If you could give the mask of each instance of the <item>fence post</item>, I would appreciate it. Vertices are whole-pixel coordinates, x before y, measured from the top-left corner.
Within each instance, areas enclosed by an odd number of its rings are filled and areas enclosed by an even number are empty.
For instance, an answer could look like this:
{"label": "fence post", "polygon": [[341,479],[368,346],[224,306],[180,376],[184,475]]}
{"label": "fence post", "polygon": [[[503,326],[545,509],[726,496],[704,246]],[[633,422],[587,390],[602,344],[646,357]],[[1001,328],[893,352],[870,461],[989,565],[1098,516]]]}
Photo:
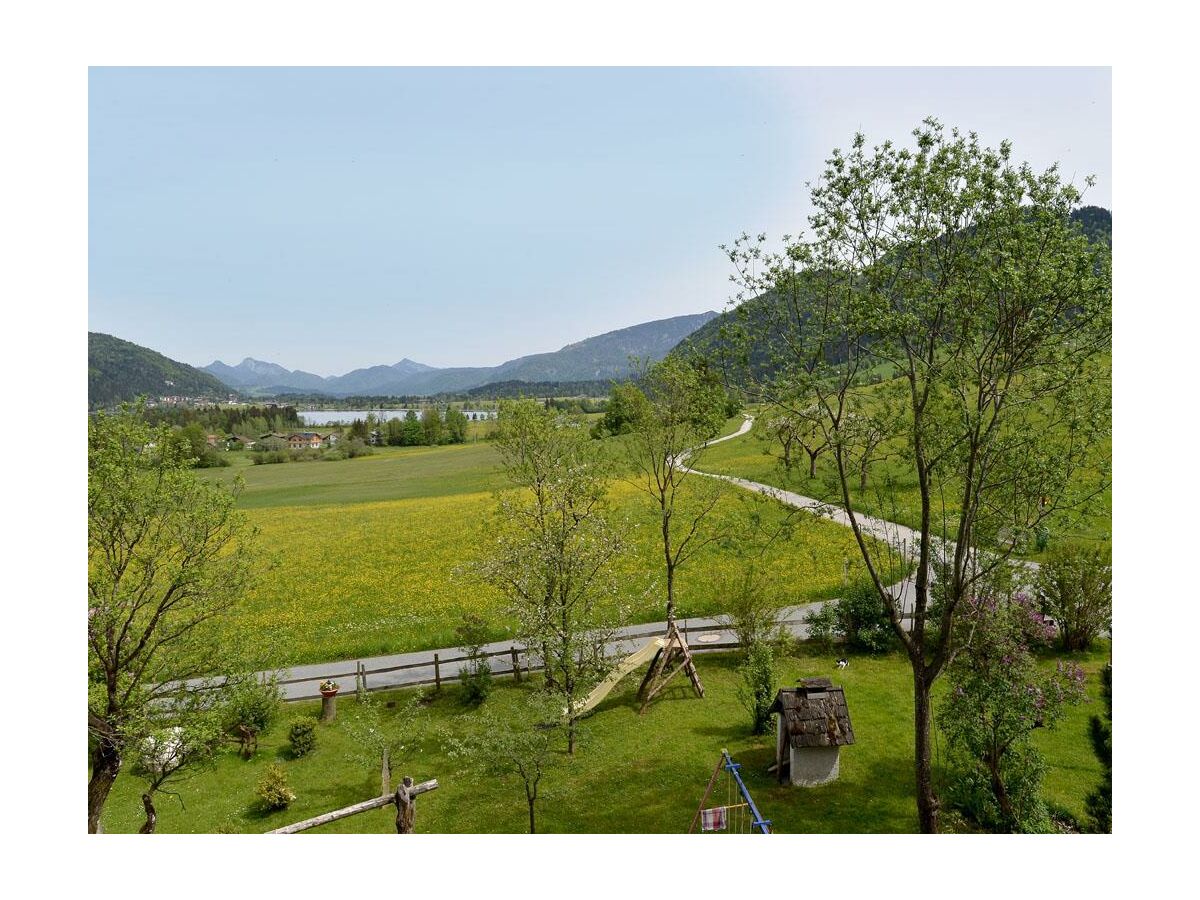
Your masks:
{"label": "fence post", "polygon": [[440,691],[441,686],[440,663],[439,654],[435,652],[434,655],[435,690],[436,691]]}
{"label": "fence post", "polygon": [[515,681],[518,684],[521,680],[521,675],[518,651],[514,644],[511,648],[511,652],[512,668]]}

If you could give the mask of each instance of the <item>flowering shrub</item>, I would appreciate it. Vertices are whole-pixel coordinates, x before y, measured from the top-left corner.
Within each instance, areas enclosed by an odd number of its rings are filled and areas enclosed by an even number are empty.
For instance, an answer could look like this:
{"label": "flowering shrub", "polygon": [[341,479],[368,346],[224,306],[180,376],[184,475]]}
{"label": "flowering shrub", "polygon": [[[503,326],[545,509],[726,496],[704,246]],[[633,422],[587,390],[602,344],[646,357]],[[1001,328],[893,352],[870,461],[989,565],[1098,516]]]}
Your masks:
{"label": "flowering shrub", "polygon": [[291,790],[286,772],[281,765],[274,763],[267,767],[262,778],[256,786],[256,795],[265,809],[269,811],[284,809],[288,807],[292,801],[296,799],[296,794]]}
{"label": "flowering shrub", "polygon": [[1112,576],[1110,550],[1103,548],[1067,547],[1057,552],[1040,567],[1037,577],[1037,590],[1041,609],[1055,620],[1058,626],[1060,645],[1068,651],[1085,650],[1102,632],[1111,627],[1112,605]]}
{"label": "flowering shrub", "polygon": [[954,802],[984,827],[1006,831],[1048,831],[1051,822],[1039,791],[1045,764],[1029,739],[1034,728],[1055,726],[1066,706],[1083,700],[1084,674],[1077,665],[1059,662],[1052,673],[1044,673],[1030,651],[1031,646],[1047,640],[1052,631],[1029,599],[1021,595],[1012,599],[974,598],[966,603],[961,624],[961,646],[947,671],[950,690],[939,711],[938,722],[947,739],[956,771],[949,795]]}

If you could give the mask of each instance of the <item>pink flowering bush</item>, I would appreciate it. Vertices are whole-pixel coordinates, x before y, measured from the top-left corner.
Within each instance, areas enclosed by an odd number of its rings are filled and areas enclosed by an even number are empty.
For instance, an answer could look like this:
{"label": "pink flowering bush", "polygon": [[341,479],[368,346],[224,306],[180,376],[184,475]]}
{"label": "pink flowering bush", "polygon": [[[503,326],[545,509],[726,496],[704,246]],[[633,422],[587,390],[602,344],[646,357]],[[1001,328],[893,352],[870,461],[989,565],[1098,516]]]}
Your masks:
{"label": "pink flowering bush", "polygon": [[1059,662],[1053,672],[1046,673],[1037,664],[1030,648],[1047,644],[1054,636],[1054,631],[1029,598],[1019,594],[1012,598],[973,598],[966,605],[960,625],[959,648],[947,670],[950,691],[938,710],[938,723],[948,742],[955,772],[948,797],[984,828],[1006,831],[1042,831],[1050,829],[1049,815],[1039,793],[1045,764],[1029,737],[1036,728],[1054,727],[1066,707],[1084,700],[1084,672],[1076,665]]}

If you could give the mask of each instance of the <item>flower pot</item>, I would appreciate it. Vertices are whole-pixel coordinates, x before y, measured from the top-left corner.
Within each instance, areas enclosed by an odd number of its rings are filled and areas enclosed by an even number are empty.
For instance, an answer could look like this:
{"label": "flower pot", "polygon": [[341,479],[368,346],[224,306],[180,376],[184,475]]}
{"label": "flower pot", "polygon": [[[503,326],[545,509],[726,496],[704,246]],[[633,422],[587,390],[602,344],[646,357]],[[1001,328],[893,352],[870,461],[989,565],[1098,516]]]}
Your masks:
{"label": "flower pot", "polygon": [[340,689],[336,687],[328,690],[324,689],[320,689],[321,696],[327,698],[337,695]]}

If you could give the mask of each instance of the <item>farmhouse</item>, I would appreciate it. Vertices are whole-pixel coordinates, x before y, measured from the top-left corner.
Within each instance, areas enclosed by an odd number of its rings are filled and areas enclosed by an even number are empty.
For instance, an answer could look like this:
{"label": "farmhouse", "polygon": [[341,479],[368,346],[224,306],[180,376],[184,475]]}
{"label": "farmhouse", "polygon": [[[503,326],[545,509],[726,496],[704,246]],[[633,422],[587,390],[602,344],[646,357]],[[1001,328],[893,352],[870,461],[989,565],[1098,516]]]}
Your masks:
{"label": "farmhouse", "polygon": [[255,439],[246,435],[228,434],[225,439],[225,445],[227,450],[243,449],[250,449],[254,447],[256,443]]}
{"label": "farmhouse", "polygon": [[780,690],[771,709],[778,717],[776,772],[781,784],[788,775],[792,785],[813,786],[827,783],[837,779],[840,765],[840,746],[854,743],[854,736],[842,687],[834,687],[829,678],[805,678],[794,688]]}
{"label": "farmhouse", "polygon": [[286,440],[290,449],[294,450],[311,449],[321,449],[324,441],[322,435],[314,432],[296,432],[288,435]]}

